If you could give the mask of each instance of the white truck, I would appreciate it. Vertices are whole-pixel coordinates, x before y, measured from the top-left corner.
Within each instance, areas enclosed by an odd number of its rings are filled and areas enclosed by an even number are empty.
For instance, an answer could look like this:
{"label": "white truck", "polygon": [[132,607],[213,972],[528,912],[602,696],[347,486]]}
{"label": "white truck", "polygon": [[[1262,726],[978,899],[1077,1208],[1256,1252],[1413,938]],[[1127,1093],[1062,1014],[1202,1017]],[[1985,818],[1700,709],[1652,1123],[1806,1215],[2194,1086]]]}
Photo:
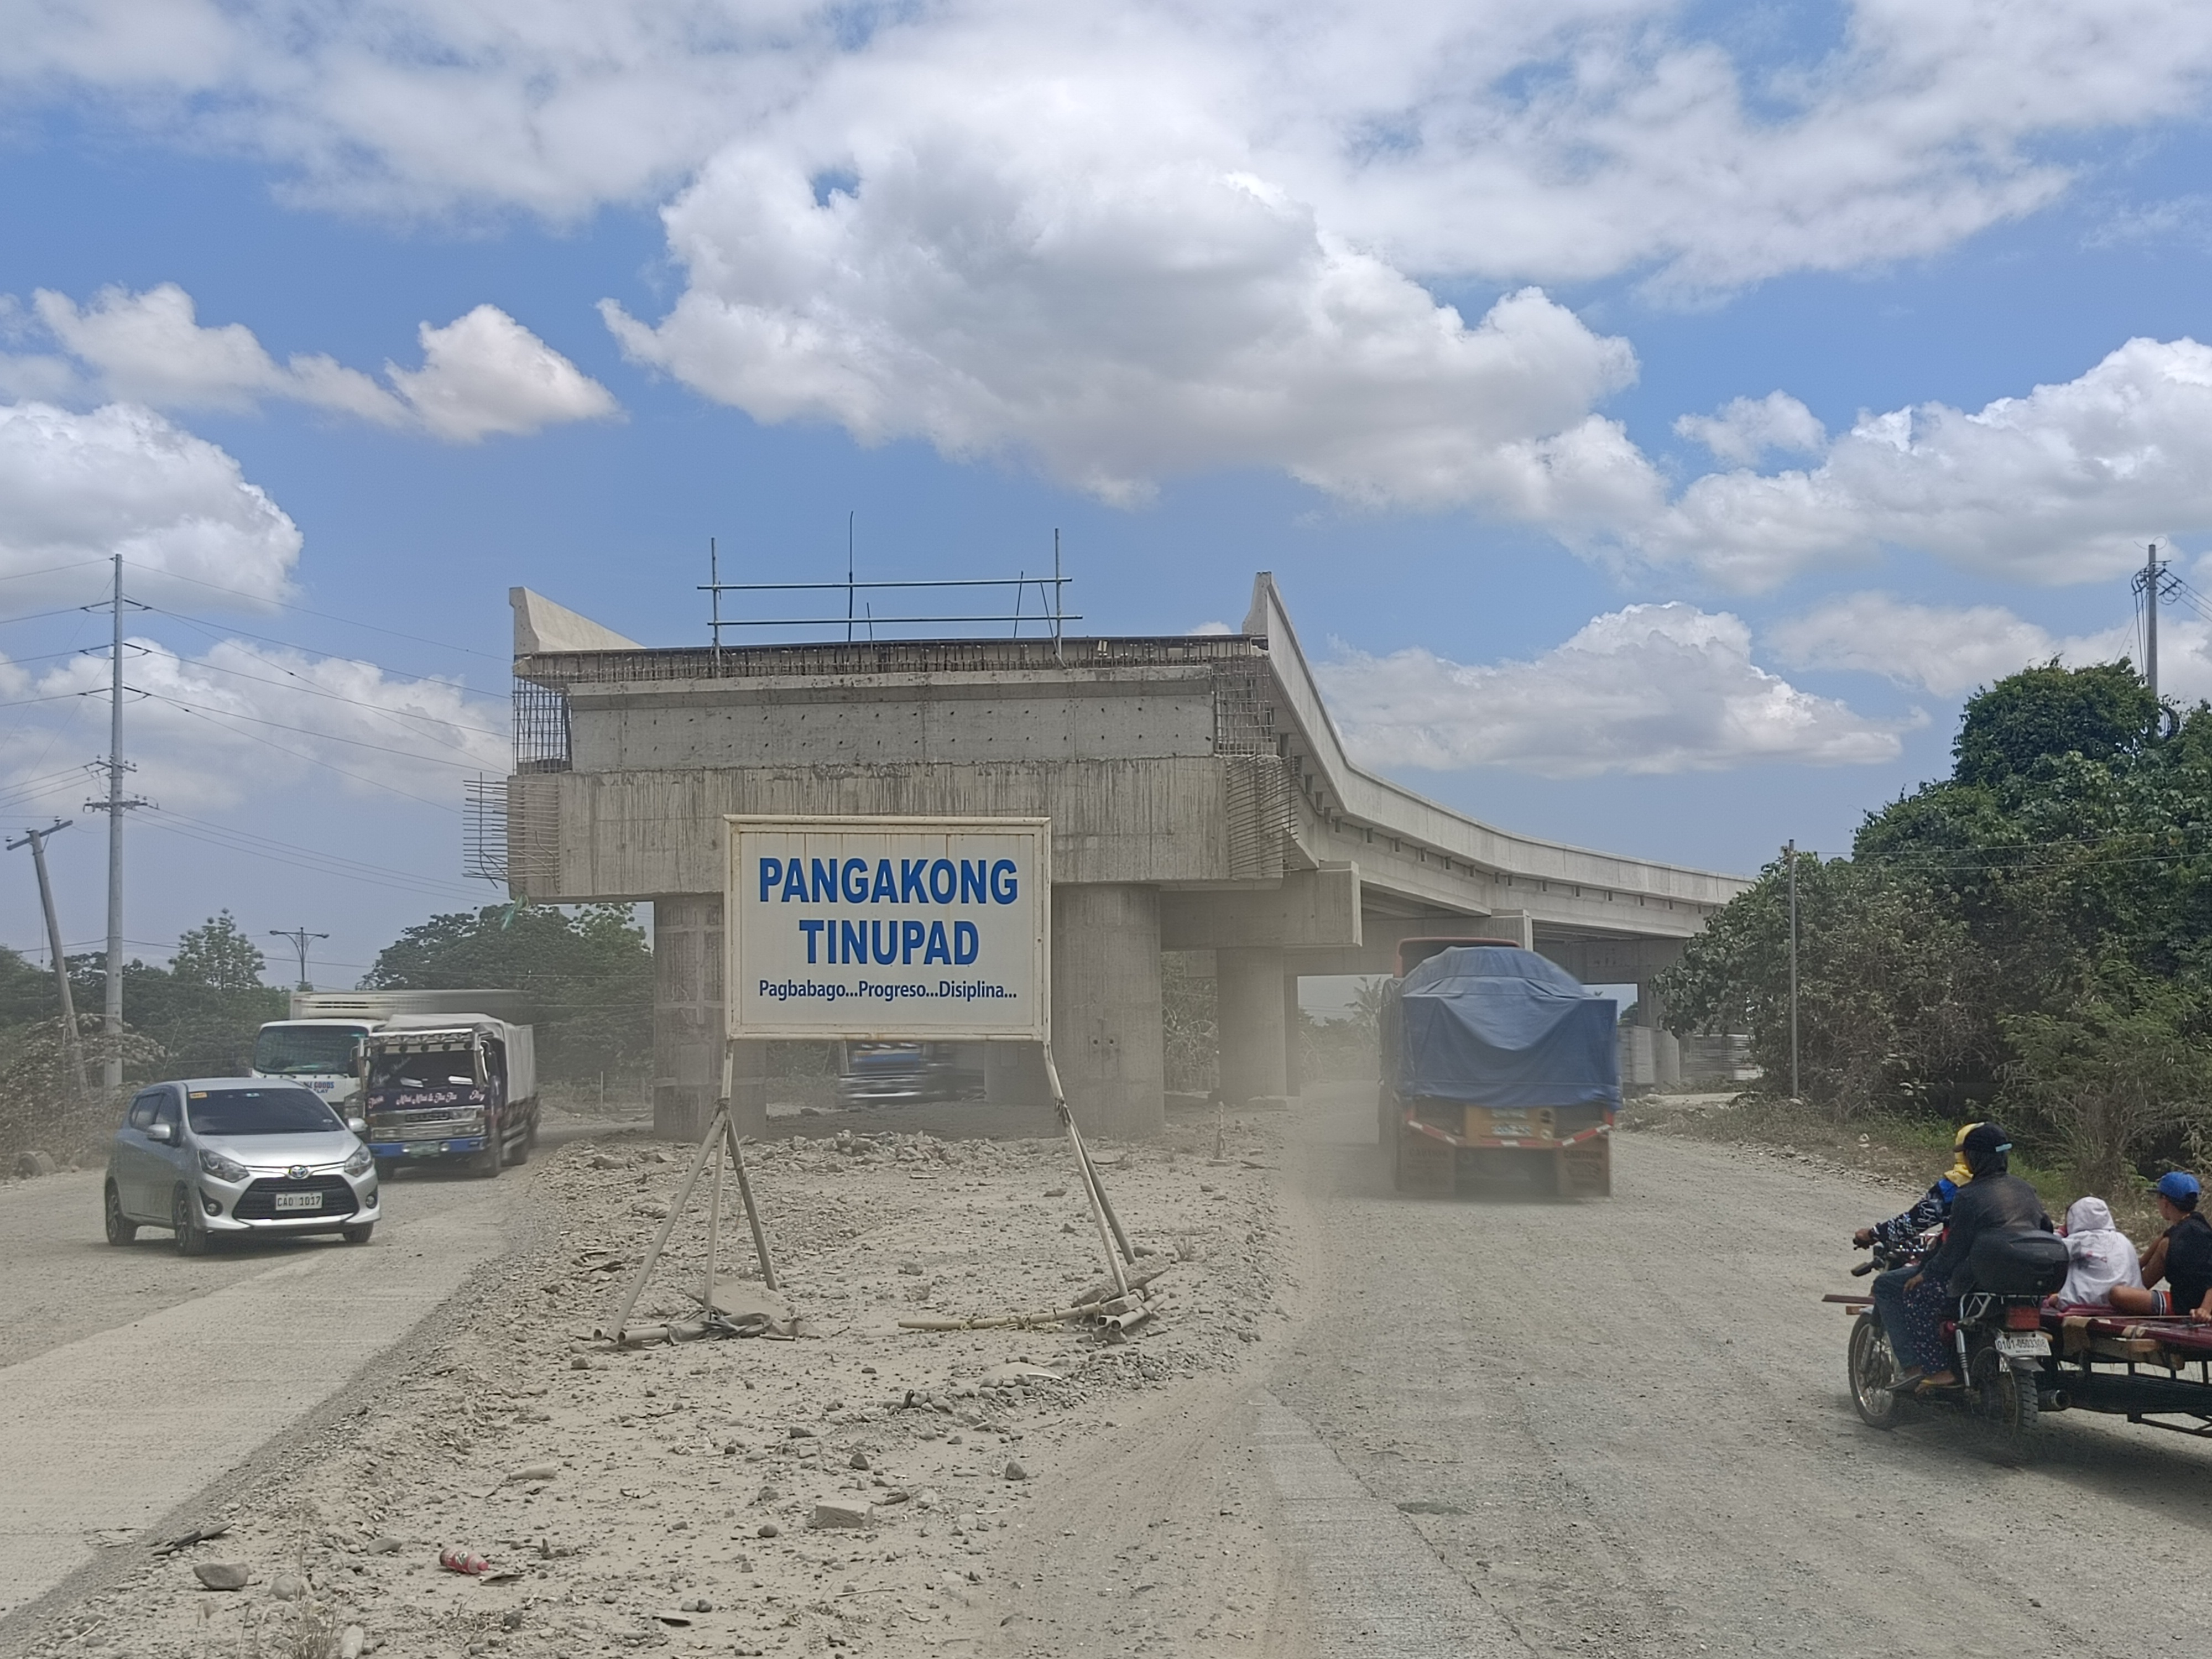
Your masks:
{"label": "white truck", "polygon": [[457,1161],[484,1177],[496,1177],[506,1163],[523,1164],[538,1140],[539,1114],[532,1027],[475,1012],[453,1014],[393,1014],[359,1040],[360,1114],[367,1121],[366,1139],[382,1171],[401,1162]]}
{"label": "white truck", "polygon": [[359,1087],[357,1055],[361,1041],[397,1015],[482,1013],[511,1020],[528,1018],[524,994],[512,990],[481,988],[450,990],[388,990],[292,994],[289,1019],[263,1024],[258,1036],[250,1070],[253,1077],[279,1079],[313,1090],[351,1118]]}

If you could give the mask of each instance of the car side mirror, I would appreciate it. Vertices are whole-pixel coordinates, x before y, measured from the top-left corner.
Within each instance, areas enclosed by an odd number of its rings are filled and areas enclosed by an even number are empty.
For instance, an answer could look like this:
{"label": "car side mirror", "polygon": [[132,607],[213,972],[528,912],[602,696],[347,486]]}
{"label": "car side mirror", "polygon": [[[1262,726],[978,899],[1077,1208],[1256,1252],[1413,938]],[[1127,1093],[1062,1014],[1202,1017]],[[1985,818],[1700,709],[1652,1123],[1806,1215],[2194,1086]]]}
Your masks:
{"label": "car side mirror", "polygon": [[171,1125],[161,1123],[148,1126],[144,1132],[149,1139],[163,1144],[173,1144],[174,1138],[174,1130]]}
{"label": "car side mirror", "polygon": [[365,1119],[359,1116],[350,1116],[346,1121],[348,1129],[356,1135],[365,1137],[368,1132],[368,1127]]}

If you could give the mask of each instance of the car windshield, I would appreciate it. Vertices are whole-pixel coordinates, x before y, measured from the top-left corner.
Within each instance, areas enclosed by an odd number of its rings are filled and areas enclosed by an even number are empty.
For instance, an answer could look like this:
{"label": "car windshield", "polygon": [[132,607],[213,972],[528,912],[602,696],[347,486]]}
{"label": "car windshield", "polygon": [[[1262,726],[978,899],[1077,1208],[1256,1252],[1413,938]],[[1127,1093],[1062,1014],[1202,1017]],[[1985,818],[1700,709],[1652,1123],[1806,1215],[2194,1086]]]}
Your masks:
{"label": "car windshield", "polygon": [[368,1028],[276,1024],[263,1028],[256,1040],[252,1064],[255,1072],[273,1075],[343,1075],[352,1071],[356,1045]]}
{"label": "car windshield", "polygon": [[188,1109],[191,1129],[199,1135],[220,1137],[313,1133],[343,1130],[344,1127],[323,1099],[309,1091],[294,1087],[189,1091]]}
{"label": "car windshield", "polygon": [[471,1057],[465,1050],[421,1053],[380,1054],[371,1056],[368,1086],[376,1089],[472,1086],[475,1082]]}

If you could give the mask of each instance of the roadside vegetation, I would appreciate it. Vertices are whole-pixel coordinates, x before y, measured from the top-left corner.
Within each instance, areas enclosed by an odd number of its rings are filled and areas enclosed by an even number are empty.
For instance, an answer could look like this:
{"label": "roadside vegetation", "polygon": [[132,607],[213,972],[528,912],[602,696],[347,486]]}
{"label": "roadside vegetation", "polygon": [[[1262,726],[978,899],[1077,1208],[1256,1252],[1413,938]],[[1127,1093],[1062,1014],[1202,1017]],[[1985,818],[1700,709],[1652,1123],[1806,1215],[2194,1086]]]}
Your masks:
{"label": "roadside vegetation", "polygon": [[[1847,856],[1797,858],[1802,1121],[1906,1144],[1924,1133],[1933,1152],[1958,1122],[1995,1116],[2013,1131],[2025,1161],[2052,1173],[2056,1197],[2087,1191],[2126,1200],[2166,1167],[2201,1164],[2212,1147],[2212,708],[2160,708],[2125,662],[2075,670],[2051,664],[2006,678],[1967,702],[1950,774],[1868,815]],[[1746,1030],[1765,1079],[1790,1079],[1788,866],[1778,858],[1694,940],[1660,985],[1675,1031]],[[1747,1101],[1740,1112],[1783,1112],[1783,1106]]]}
{"label": "roadside vegetation", "polygon": [[630,905],[599,904],[574,909],[509,904],[440,915],[406,930],[380,953],[362,983],[364,989],[508,988],[527,993],[535,1015],[536,1050],[542,1076],[581,1085],[603,1076],[629,1089],[651,1067],[653,958]]}
{"label": "roadside vegetation", "polygon": [[[537,1038],[541,1074],[576,1102],[637,1097],[649,1073],[652,1042],[652,956],[629,907],[607,905],[573,911],[506,906],[439,915],[409,929],[382,951],[363,984],[369,988],[503,988],[528,992],[541,1012]],[[166,968],[133,958],[123,968],[126,1029],[119,1041],[125,1087],[162,1077],[242,1075],[248,1068],[258,1026],[287,1015],[289,994],[265,982],[266,957],[226,910],[184,933]],[[33,1149],[62,1160],[98,1156],[121,1107],[100,1085],[110,1044],[103,1031],[104,956],[94,952],[67,960],[90,1089],[81,1092],[68,1056],[52,973],[15,952],[0,946],[0,1170]]]}

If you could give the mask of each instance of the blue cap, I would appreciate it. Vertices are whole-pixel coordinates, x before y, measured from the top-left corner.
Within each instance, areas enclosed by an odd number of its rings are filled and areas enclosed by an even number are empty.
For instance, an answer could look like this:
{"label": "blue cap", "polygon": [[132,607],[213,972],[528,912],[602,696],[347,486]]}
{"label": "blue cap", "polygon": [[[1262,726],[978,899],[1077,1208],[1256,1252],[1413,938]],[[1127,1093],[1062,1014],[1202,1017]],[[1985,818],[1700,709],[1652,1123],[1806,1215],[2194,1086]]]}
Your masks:
{"label": "blue cap", "polygon": [[2197,1199],[2200,1194],[2200,1184],[2195,1176],[2186,1171],[2172,1170],[2162,1176],[2155,1184],[2156,1193],[2178,1204],[2185,1200]]}

